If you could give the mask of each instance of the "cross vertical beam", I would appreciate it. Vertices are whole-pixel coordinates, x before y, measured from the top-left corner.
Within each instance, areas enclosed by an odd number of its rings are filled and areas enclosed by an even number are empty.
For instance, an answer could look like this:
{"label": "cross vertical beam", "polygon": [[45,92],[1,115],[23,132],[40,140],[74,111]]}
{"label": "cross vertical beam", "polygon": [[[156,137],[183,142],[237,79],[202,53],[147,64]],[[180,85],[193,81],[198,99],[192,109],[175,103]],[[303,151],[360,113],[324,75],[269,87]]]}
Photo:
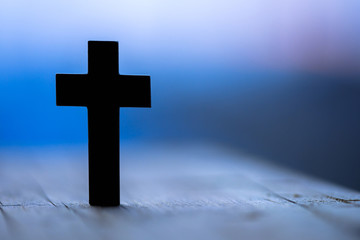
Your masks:
{"label": "cross vertical beam", "polygon": [[[88,41],[88,75],[98,76],[111,75],[115,76],[119,74],[118,50],[118,42],[102,42],[101,44],[97,41]],[[108,78],[103,80],[109,80]]]}
{"label": "cross vertical beam", "polygon": [[89,172],[89,201],[90,205],[101,206],[116,206],[120,204],[120,191],[119,154],[120,149],[119,136],[119,107],[88,107],[88,132]]}

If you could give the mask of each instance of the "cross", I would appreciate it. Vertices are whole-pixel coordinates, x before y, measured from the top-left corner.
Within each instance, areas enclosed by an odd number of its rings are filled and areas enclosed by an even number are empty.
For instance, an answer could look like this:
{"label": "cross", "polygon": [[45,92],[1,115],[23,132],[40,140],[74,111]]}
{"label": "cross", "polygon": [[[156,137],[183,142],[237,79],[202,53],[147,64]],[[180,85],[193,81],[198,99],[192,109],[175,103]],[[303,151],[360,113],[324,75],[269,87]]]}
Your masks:
{"label": "cross", "polygon": [[56,106],[80,106],[87,107],[88,113],[88,128],[89,184],[89,204],[95,206],[119,206],[120,200],[119,147],[119,107],[151,107],[150,76],[141,76],[119,75],[118,50],[118,42],[108,41],[88,41],[88,74],[56,74]]}

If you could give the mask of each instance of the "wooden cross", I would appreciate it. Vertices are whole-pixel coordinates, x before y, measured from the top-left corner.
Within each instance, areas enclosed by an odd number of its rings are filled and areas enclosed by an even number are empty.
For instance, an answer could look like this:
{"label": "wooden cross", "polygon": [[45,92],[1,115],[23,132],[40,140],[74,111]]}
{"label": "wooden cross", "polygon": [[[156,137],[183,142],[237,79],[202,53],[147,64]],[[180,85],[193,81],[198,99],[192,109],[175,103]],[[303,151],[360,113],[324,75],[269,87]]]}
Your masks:
{"label": "wooden cross", "polygon": [[88,74],[56,74],[56,106],[85,106],[88,110],[88,140],[89,162],[89,201],[90,205],[99,206],[118,206],[120,203],[119,146],[119,107],[151,107],[150,76],[141,76],[119,75],[118,50],[118,42],[106,41],[88,41]]}

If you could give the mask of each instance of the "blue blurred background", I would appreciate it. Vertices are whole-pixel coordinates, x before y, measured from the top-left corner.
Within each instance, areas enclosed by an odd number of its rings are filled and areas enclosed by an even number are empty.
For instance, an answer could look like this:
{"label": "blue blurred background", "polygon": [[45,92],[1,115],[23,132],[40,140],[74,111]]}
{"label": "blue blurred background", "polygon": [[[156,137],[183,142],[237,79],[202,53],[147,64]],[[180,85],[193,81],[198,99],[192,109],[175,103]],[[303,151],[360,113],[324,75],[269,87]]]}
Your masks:
{"label": "blue blurred background", "polygon": [[25,146],[74,145],[87,143],[87,113],[85,108],[55,106],[55,73],[87,73],[87,40],[109,40],[120,41],[120,74],[151,74],[152,84],[152,109],[121,109],[121,141],[203,141],[220,143],[267,159],[279,164],[339,183],[360,190],[360,77],[360,2],[356,0],[251,0],[196,1],[135,0],[117,1],[67,0],[57,1],[35,0],[2,1],[0,9],[0,147]]}

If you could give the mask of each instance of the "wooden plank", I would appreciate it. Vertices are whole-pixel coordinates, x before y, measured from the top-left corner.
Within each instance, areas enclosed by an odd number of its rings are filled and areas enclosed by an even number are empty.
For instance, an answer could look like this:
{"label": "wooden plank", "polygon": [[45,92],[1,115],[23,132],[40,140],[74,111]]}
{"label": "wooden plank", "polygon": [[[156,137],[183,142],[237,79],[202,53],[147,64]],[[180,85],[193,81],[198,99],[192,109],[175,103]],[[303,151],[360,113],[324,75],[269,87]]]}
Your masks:
{"label": "wooden plank", "polygon": [[345,239],[360,239],[360,196],[358,192],[347,189],[278,167],[254,157],[212,145],[180,145],[160,144],[148,146],[145,144],[122,147],[121,178],[121,208],[97,208],[88,206],[87,161],[86,145],[78,148],[58,147],[44,149],[0,149],[0,239],[178,239]]}

